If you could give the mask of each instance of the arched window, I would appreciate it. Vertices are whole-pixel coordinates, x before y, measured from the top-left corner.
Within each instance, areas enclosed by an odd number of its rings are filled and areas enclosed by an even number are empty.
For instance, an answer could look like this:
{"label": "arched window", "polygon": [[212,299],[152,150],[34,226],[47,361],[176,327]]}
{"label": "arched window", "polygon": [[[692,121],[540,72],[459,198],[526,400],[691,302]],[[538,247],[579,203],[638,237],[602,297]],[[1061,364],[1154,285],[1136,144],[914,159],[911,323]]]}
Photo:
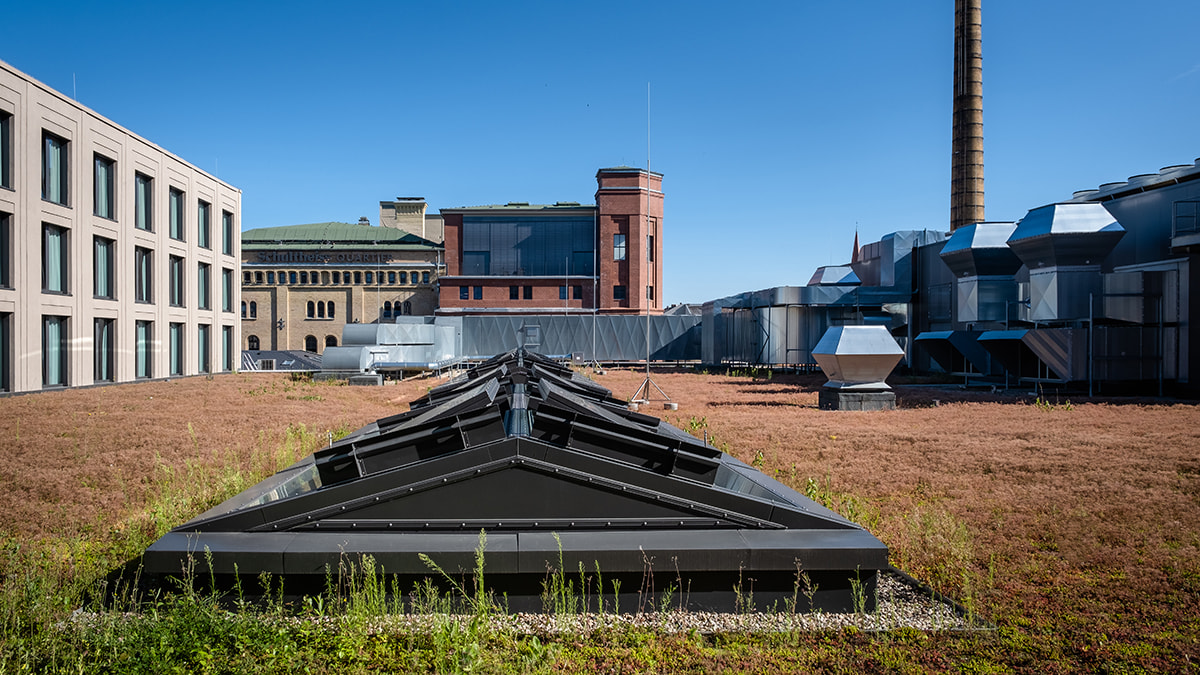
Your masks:
{"label": "arched window", "polygon": [[399,283],[404,284],[408,284],[407,276],[407,272],[403,271],[399,273]]}
{"label": "arched window", "polygon": [[365,273],[365,284],[373,284],[373,273],[369,271]]}
{"label": "arched window", "polygon": [[309,352],[317,352],[318,346],[317,337],[310,335],[305,337],[305,350]]}
{"label": "arched window", "polygon": [[257,305],[256,301],[250,301],[249,306],[249,316],[252,320],[257,318]]}
{"label": "arched window", "polygon": [[383,307],[383,318],[387,319],[392,317],[392,303],[389,301],[385,301]]}
{"label": "arched window", "polygon": [[317,318],[325,318],[325,302],[317,302]]}
{"label": "arched window", "polygon": [[241,315],[242,319],[247,318],[247,305],[246,301],[241,301]]}
{"label": "arched window", "polygon": [[343,275],[343,283],[346,284],[350,284],[351,282],[351,273],[347,271],[346,271],[342,273]]}
{"label": "arched window", "polygon": [[328,310],[327,312],[328,318],[333,319],[335,316],[335,305],[333,301],[329,301],[327,304],[328,306]]}
{"label": "arched window", "polygon": [[260,345],[259,338],[253,334],[248,337],[248,350],[260,350]]}
{"label": "arched window", "polygon": [[411,302],[406,300],[403,304],[403,315],[411,315]]}
{"label": "arched window", "polygon": [[307,310],[307,318],[314,318],[315,314],[315,303],[311,300],[307,302],[306,310]]}
{"label": "arched window", "polygon": [[325,347],[337,347],[337,337],[333,335],[327,335],[325,339]]}
{"label": "arched window", "polygon": [[302,271],[299,273],[300,277],[300,284],[308,284],[308,271]]}

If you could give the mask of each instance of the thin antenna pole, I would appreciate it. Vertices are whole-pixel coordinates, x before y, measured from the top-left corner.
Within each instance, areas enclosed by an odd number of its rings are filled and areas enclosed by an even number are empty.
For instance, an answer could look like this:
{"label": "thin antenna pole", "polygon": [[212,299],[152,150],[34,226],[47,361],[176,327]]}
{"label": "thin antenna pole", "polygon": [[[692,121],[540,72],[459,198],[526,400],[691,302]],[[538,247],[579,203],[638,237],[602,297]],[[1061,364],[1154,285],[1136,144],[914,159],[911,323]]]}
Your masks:
{"label": "thin antenna pole", "polygon": [[[650,319],[651,309],[649,288],[651,284],[646,284],[643,294],[644,298],[646,319],[645,336],[646,356],[645,367],[646,375],[644,380],[635,393],[631,400],[647,402],[651,401],[651,387],[658,391],[664,401],[668,402],[668,407],[672,406],[670,397],[652,380],[650,373],[650,332],[651,324]],[[647,160],[646,165],[647,183],[644,191],[646,208],[645,207],[646,232],[649,233],[651,224],[650,208],[651,202],[650,194],[651,176],[650,149],[650,123],[651,119],[650,90],[650,83],[647,82]],[[643,238],[646,248],[644,262],[649,265],[651,256],[649,236]]]}

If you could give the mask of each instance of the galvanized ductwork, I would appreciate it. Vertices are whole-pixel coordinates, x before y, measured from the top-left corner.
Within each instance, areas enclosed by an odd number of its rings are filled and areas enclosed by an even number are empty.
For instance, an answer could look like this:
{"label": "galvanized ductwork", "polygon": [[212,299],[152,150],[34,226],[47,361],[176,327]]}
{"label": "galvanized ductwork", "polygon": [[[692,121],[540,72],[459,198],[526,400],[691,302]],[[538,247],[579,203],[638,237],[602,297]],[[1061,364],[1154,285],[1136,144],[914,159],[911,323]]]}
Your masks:
{"label": "galvanized ductwork", "polygon": [[1101,292],[1101,263],[1125,234],[1125,230],[1100,203],[1066,203],[1048,205],[1029,211],[1006,242],[1029,270],[1029,320],[1041,322],[1062,322],[1089,318],[1090,297]]}

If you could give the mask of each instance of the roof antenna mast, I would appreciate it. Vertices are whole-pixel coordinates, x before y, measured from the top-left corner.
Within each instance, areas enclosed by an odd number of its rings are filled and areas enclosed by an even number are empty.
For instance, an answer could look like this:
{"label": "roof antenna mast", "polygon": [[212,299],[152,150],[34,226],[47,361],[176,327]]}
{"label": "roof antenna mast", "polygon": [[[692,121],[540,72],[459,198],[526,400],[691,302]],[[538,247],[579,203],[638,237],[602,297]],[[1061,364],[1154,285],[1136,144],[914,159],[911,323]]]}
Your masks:
{"label": "roof antenna mast", "polygon": [[[645,366],[646,374],[645,378],[631,399],[632,403],[647,403],[652,400],[659,400],[666,401],[668,407],[672,407],[670,398],[652,379],[650,373],[650,315],[652,309],[648,284],[644,296],[646,304],[646,320],[645,335],[646,355]],[[647,176],[647,184],[644,192],[646,201],[645,216],[647,225],[646,230],[650,231],[650,83],[647,82],[647,160],[646,164]],[[651,387],[663,397],[660,399],[652,399]],[[647,239],[646,261],[649,261],[649,240]]]}

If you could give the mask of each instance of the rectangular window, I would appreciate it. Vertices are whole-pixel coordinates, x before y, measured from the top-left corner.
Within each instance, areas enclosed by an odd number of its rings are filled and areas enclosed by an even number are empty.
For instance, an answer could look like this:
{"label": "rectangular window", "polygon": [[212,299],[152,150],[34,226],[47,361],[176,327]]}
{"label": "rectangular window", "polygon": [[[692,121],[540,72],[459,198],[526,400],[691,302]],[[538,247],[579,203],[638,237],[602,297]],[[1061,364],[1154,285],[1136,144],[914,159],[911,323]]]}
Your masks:
{"label": "rectangular window", "polygon": [[233,328],[225,325],[222,329],[222,351],[221,370],[227,372],[232,371],[233,367]]}
{"label": "rectangular window", "polygon": [[115,256],[116,244],[113,240],[97,236],[94,239],[94,297],[101,299],[115,299]]}
{"label": "rectangular window", "polygon": [[264,283],[263,273],[257,270],[254,274],[254,283],[260,285]]}
{"label": "rectangular window", "polygon": [[[291,270],[288,274],[288,283],[294,285],[298,283],[298,277],[297,272]],[[282,278],[282,272],[281,274],[281,280]]]}
{"label": "rectangular window", "polygon": [[198,327],[197,339],[198,357],[198,373],[207,373],[211,372],[210,356],[211,350],[211,325],[201,324]]}
{"label": "rectangular window", "polygon": [[368,286],[374,283],[373,278],[373,273],[369,271],[365,273],[365,282]]}
{"label": "rectangular window", "polygon": [[13,185],[12,174],[12,115],[0,110],[0,187],[11,189]]}
{"label": "rectangular window", "polygon": [[153,179],[140,173],[135,173],[135,227],[147,231],[153,231]]}
{"label": "rectangular window", "polygon": [[647,294],[646,296],[648,300],[653,301],[654,299],[654,286],[647,286]]}
{"label": "rectangular window", "polygon": [[67,386],[68,382],[68,317],[62,316],[43,316],[42,329],[43,377],[43,386],[47,387],[58,386]]}
{"label": "rectangular window", "polygon": [[69,259],[68,250],[68,229],[48,224],[43,224],[42,256],[43,268],[42,279],[44,292],[65,294],[69,292],[68,281],[68,263]]}
{"label": "rectangular window", "polygon": [[407,272],[399,272],[399,283],[404,284],[408,284],[408,279]]}
{"label": "rectangular window", "polygon": [[211,206],[208,202],[199,201],[197,211],[197,245],[202,248],[211,249],[211,224],[210,220]]}
{"label": "rectangular window", "polygon": [[583,300],[583,292],[582,285],[572,285],[572,299],[577,300]]}
{"label": "rectangular window", "polygon": [[621,261],[626,260],[626,235],[622,234],[614,234],[614,241],[613,245],[614,251],[614,261]]}
{"label": "rectangular window", "polygon": [[11,321],[12,313],[0,312],[0,391],[11,391],[12,387],[11,378]]}
{"label": "rectangular window", "polygon": [[226,255],[233,255],[234,247],[234,231],[233,214],[226,211],[222,211],[222,252]]}
{"label": "rectangular window", "polygon": [[94,382],[113,382],[115,378],[115,319],[97,318],[94,323]]}
{"label": "rectangular window", "polygon": [[153,374],[153,323],[149,321],[136,321],[135,326],[135,378],[150,378]]}
{"label": "rectangular window", "polygon": [[523,286],[523,299],[528,300],[533,299],[532,286],[528,285]]}
{"label": "rectangular window", "polygon": [[423,272],[422,275],[422,279],[421,283],[426,285],[430,283],[430,273],[428,272]]}
{"label": "rectangular window", "polygon": [[169,375],[176,376],[184,374],[184,323],[169,323]]}
{"label": "rectangular window", "polygon": [[565,285],[559,285],[559,300],[566,300],[567,298],[568,287]]}
{"label": "rectangular window", "polygon": [[[271,285],[275,284],[275,273],[272,271],[268,271],[266,274],[267,284],[271,284]],[[336,273],[335,276],[336,278]]]}
{"label": "rectangular window", "polygon": [[307,271],[300,271],[299,274],[299,283],[304,285],[308,284],[308,275]]}
{"label": "rectangular window", "polygon": [[197,307],[202,310],[206,310],[211,309],[210,291],[211,279],[211,269],[209,264],[205,263],[198,263],[197,286]]}
{"label": "rectangular window", "polygon": [[387,274],[388,281],[386,282],[390,285],[396,284],[396,273],[393,271],[389,271]]}
{"label": "rectangular window", "polygon": [[627,291],[626,286],[622,285],[615,285],[613,288],[613,300],[627,300]]}
{"label": "rectangular window", "polygon": [[227,269],[222,269],[222,311],[227,312],[233,312],[233,300],[234,296],[233,279],[233,270]]}
{"label": "rectangular window", "polygon": [[182,241],[185,239],[184,204],[184,193],[178,189],[170,188],[168,205],[169,211],[169,234],[171,238]]}
{"label": "rectangular window", "polygon": [[42,198],[50,202],[63,205],[68,205],[68,141],[51,133],[43,131],[43,145]]}
{"label": "rectangular window", "polygon": [[116,219],[115,201],[116,197],[115,186],[115,161],[98,154],[94,154],[94,215],[112,220]]}
{"label": "rectangular window", "polygon": [[515,300],[519,299],[519,286],[511,285],[509,288],[509,300]]}
{"label": "rectangular window", "polygon": [[483,300],[483,286],[474,286],[473,298],[476,300]]}
{"label": "rectangular window", "polygon": [[153,251],[140,247],[135,247],[134,256],[134,264],[135,270],[134,278],[135,286],[134,301],[141,303],[153,303],[152,285],[153,271]]}
{"label": "rectangular window", "polygon": [[459,300],[469,300],[469,286],[459,286]]}
{"label": "rectangular window", "polygon": [[654,262],[655,258],[654,249],[654,235],[647,235],[647,258],[649,262]]}
{"label": "rectangular window", "polygon": [[170,305],[176,307],[184,307],[184,258],[176,256],[169,256],[168,263],[168,300]]}
{"label": "rectangular window", "polygon": [[12,288],[12,248],[11,215],[0,212],[0,288]]}

